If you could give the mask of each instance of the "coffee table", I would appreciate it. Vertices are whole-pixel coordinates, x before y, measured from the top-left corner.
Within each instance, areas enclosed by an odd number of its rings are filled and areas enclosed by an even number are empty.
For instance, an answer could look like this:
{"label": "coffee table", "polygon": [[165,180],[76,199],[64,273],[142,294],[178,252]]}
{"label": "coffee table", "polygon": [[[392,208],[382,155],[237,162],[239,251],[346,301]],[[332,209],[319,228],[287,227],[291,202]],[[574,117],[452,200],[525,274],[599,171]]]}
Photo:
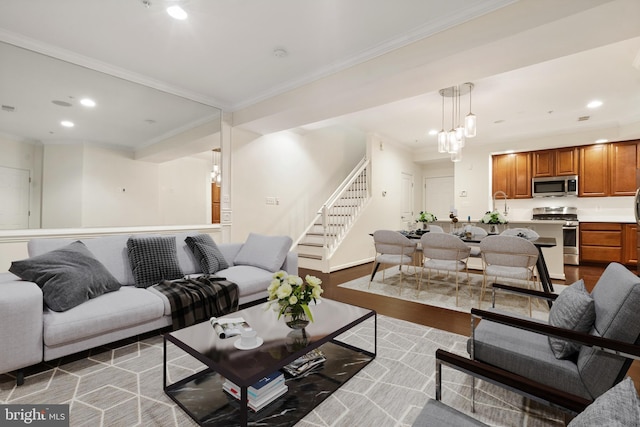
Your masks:
{"label": "coffee table", "polygon": [[[265,342],[254,350],[240,350],[235,348],[234,343],[239,337],[219,339],[209,322],[204,322],[164,335],[163,384],[165,393],[200,425],[220,426],[275,425],[293,425],[301,419],[376,357],[377,341],[377,320],[375,311],[323,298],[317,305],[311,307],[315,322],[310,323],[305,329],[305,334],[289,329],[282,318],[278,321],[277,314],[270,310],[265,311],[262,304],[238,311],[224,317],[243,317]],[[327,359],[321,368],[294,378],[287,378],[288,392],[258,412],[254,412],[247,407],[247,388],[265,376],[279,369],[315,348],[319,348]],[[197,373],[167,385],[167,340],[204,364],[206,368]],[[351,344],[346,342],[348,338],[335,338],[373,317],[373,328],[363,339],[361,335]],[[241,399],[237,400],[221,389],[226,378],[241,388]]]}

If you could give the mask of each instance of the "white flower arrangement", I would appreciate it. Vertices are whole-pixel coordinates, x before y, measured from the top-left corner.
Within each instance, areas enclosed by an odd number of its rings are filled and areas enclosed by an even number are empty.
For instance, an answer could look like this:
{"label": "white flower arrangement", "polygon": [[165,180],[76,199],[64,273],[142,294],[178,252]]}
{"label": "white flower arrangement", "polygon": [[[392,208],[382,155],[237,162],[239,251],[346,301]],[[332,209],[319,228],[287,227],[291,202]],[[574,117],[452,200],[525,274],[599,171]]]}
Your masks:
{"label": "white flower arrangement", "polygon": [[420,211],[418,218],[415,222],[421,222],[426,223],[433,222],[437,220],[437,217],[432,213],[428,212]]}
{"label": "white flower arrangement", "polygon": [[315,302],[320,299],[323,290],[321,286],[322,281],[315,276],[307,275],[304,282],[299,276],[290,275],[286,272],[281,270],[275,273],[271,282],[267,290],[268,291],[267,306],[278,312],[278,320],[283,314],[288,313],[294,318],[300,317],[304,314],[310,321],[314,321],[308,306],[311,301]]}
{"label": "white flower arrangement", "polygon": [[480,221],[481,223],[490,224],[505,224],[508,222],[506,218],[501,214],[497,211],[487,211]]}

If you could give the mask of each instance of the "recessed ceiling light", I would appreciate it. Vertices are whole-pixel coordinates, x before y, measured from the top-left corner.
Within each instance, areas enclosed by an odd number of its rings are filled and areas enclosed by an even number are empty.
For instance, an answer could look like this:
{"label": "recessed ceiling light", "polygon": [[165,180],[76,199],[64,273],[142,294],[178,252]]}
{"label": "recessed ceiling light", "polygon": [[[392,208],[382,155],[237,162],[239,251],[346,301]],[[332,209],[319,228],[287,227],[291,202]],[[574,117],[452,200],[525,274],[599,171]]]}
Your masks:
{"label": "recessed ceiling light", "polygon": [[605,143],[609,142],[608,139],[600,138],[602,139],[598,139],[594,142],[599,144],[601,143]]}
{"label": "recessed ceiling light", "polygon": [[166,12],[173,18],[179,20],[185,20],[188,16],[186,12],[178,5],[173,5],[168,7],[167,6]]}
{"label": "recessed ceiling light", "polygon": [[429,130],[428,134],[432,136],[437,135],[439,131],[435,129],[430,129],[432,130]]}
{"label": "recessed ceiling light", "polygon": [[603,102],[599,100],[593,100],[587,104],[587,108],[591,108],[592,109],[597,108],[601,106],[602,106]]}
{"label": "recessed ceiling light", "polygon": [[93,99],[85,98],[84,98],[80,100],[80,102],[81,104],[86,107],[95,107],[96,105],[95,101],[91,100]]}
{"label": "recessed ceiling light", "polygon": [[64,120],[59,123],[64,127],[68,127],[69,128],[74,127],[74,123],[70,121],[66,120]]}

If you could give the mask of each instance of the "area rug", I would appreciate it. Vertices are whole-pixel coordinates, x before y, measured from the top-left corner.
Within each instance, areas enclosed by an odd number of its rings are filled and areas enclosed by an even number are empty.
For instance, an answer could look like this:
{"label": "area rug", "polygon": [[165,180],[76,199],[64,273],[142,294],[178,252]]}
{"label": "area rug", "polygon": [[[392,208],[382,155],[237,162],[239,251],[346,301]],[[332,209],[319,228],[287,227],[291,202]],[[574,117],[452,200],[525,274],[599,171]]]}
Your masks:
{"label": "area rug", "polygon": [[[92,350],[82,357],[64,358],[53,364],[44,364],[39,372],[28,375],[23,386],[17,387],[13,375],[0,375],[0,404],[70,404],[70,426],[174,426],[179,427],[197,425],[162,391],[162,336],[154,335],[147,338]],[[441,348],[466,356],[466,337],[384,316],[378,316],[378,339],[377,358],[296,425],[303,427],[347,427],[371,425],[382,427],[410,427],[428,399],[433,398],[435,391],[435,350]],[[514,393],[488,383],[476,381],[476,411],[472,416],[492,426],[563,426],[561,412],[528,400]],[[470,376],[443,366],[443,403],[470,414]],[[169,343],[168,347],[169,381],[176,381],[204,368],[201,363]],[[351,344],[366,346],[374,330],[373,318],[341,336],[340,339]]]}
{"label": "area rug", "polygon": [[[465,273],[459,273],[459,281],[458,304],[456,304],[456,280],[454,272],[433,272],[428,286],[426,269],[422,279],[422,283],[418,294],[418,284],[421,270],[417,269],[417,274],[413,274],[413,268],[409,267],[408,273],[403,268],[402,282],[400,287],[400,273],[397,266],[385,269],[383,281],[383,270],[379,270],[369,286],[370,275],[364,276],[342,284],[339,287],[386,296],[462,312],[470,312],[471,308],[479,308],[486,309],[490,308],[492,303],[491,287],[486,291],[482,302],[479,301],[483,275],[469,272],[469,282]],[[496,308],[522,315],[529,316],[529,298],[498,291],[496,295]],[[531,317],[543,320],[548,320],[549,307],[544,301],[537,299],[532,299],[531,310]],[[527,288],[528,284],[524,281],[500,279],[500,283]],[[559,293],[567,286],[553,284],[555,293]]]}

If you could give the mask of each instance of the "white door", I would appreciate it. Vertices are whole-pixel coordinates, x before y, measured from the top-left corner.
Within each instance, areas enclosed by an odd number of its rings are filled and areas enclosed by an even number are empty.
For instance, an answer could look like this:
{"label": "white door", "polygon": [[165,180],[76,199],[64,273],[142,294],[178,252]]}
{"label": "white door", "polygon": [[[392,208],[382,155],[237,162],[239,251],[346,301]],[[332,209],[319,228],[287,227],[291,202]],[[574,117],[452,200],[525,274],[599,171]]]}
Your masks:
{"label": "white door", "polygon": [[29,170],[0,167],[0,229],[25,229],[29,228]]}
{"label": "white door", "polygon": [[425,211],[435,214],[438,220],[448,220],[450,210],[454,205],[454,176],[445,176],[443,177],[426,177],[424,180],[424,207]]}
{"label": "white door", "polygon": [[414,220],[413,204],[414,196],[414,179],[413,175],[402,171],[401,182],[401,218],[402,222],[406,223]]}

